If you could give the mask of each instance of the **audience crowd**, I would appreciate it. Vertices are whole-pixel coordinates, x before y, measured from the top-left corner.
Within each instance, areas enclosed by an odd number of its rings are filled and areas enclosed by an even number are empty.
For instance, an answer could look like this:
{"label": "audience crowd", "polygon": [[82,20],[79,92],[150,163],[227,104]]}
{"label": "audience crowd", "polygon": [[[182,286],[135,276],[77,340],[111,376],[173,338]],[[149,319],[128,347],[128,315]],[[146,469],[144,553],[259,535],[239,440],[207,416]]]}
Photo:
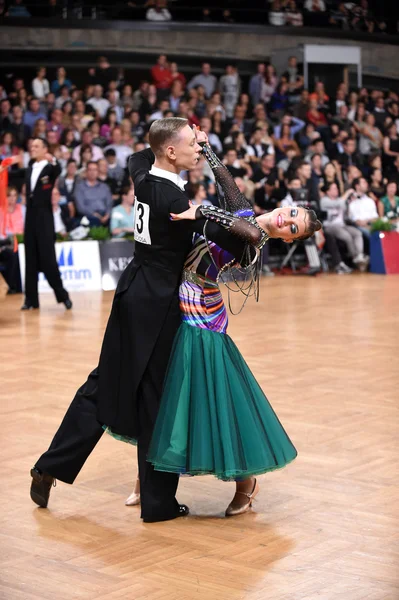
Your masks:
{"label": "audience crowd", "polygon": [[354,0],[350,1],[330,0],[220,0],[213,2],[190,3],[185,0],[104,0],[99,3],[93,0],[0,0],[0,16],[13,17],[30,17],[112,19],[130,19],[166,22],[171,20],[237,23],[261,23],[276,26],[289,26],[298,27],[305,26],[328,27],[358,32],[398,34],[397,24],[399,13],[397,3],[386,0]]}
{"label": "audience crowd", "polygon": [[[128,156],[148,146],[148,129],[155,119],[171,116],[183,117],[206,132],[210,143],[258,214],[282,205],[304,205],[314,208],[325,225],[318,238],[299,244],[307,258],[309,274],[318,273],[327,257],[331,269],[340,274],[367,269],[370,232],[374,222],[381,217],[397,226],[399,217],[399,95],[393,90],[385,92],[378,89],[349,89],[343,82],[329,95],[320,80],[311,90],[305,90],[301,65],[291,56],[284,71],[278,74],[272,64],[260,63],[245,87],[235,64],[227,64],[223,75],[218,79],[212,72],[212,65],[204,62],[195,76],[188,79],[166,55],[160,55],[145,79],[135,90],[103,56],[88,73],[84,89],[76,87],[63,66],[50,78],[45,67],[40,67],[31,82],[17,78],[0,84],[0,161],[10,158],[7,214],[0,214],[7,236],[23,232],[25,205],[24,174],[29,165],[32,139],[47,139],[50,153],[56,157],[63,169],[52,198],[56,232],[65,237],[86,217],[90,225],[108,227],[112,236],[120,238],[132,234],[134,225],[134,193],[126,168]],[[219,203],[213,173],[202,158],[196,168],[187,174],[187,195],[196,202]],[[283,266],[292,260],[285,245],[277,241],[271,247],[273,255]],[[263,271],[271,275],[265,252]]]}

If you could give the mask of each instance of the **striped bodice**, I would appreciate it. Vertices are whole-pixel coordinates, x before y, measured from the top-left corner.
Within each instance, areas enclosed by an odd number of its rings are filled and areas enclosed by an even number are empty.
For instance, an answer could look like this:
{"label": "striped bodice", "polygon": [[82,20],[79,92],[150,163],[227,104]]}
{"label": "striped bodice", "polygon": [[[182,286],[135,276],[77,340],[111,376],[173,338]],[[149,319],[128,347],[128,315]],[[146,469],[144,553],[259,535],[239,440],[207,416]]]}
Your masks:
{"label": "striped bodice", "polygon": [[222,333],[226,332],[228,321],[227,313],[219,287],[216,281],[219,270],[232,259],[231,255],[212,242],[208,244],[203,237],[198,236],[189,255],[186,260],[179,292],[182,321],[189,325]]}

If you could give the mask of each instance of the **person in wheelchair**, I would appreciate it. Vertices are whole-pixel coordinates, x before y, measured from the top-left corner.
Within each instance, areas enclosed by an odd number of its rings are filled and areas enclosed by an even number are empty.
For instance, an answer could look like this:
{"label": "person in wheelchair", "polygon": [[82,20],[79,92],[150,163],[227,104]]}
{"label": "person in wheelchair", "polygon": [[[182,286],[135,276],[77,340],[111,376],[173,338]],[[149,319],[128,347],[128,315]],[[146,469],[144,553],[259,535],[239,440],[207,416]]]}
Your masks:
{"label": "person in wheelchair", "polygon": [[[285,265],[289,263],[293,266],[292,256],[301,243],[303,243],[308,263],[309,264],[304,274],[315,275],[321,271],[322,267],[319,252],[318,245],[322,245],[323,237],[317,240],[315,235],[311,239],[295,242],[289,250],[280,267],[282,269]],[[292,175],[286,182],[287,194],[281,202],[281,207],[291,206],[295,206],[313,209],[317,214],[319,211],[318,203],[309,199],[309,190],[302,187],[301,179],[296,175]]]}

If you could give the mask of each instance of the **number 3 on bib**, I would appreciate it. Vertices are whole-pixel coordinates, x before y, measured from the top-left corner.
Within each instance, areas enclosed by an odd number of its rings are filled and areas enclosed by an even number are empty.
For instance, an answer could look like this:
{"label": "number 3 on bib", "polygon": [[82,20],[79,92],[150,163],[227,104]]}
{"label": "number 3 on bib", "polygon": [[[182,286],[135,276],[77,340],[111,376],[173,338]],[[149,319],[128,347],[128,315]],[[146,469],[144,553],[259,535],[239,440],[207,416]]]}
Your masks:
{"label": "number 3 on bib", "polygon": [[149,229],[149,225],[150,209],[149,205],[141,202],[136,201],[135,206],[135,218],[134,237],[137,242],[150,245],[151,243],[151,239]]}

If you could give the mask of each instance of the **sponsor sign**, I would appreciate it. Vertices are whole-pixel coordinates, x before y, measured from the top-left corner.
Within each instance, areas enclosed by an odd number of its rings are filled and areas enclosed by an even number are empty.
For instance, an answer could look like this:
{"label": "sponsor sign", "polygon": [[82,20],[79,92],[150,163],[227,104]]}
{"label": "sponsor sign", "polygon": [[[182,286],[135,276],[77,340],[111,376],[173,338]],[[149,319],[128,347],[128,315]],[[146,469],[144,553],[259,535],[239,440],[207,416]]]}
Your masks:
{"label": "sponsor sign", "polygon": [[121,239],[117,239],[100,244],[100,253],[102,276],[102,290],[115,290],[117,286],[121,274],[133,258],[134,250],[134,242]]}
{"label": "sponsor sign", "polygon": [[[102,290],[102,284],[99,245],[98,241],[76,241],[72,242],[61,242],[55,244],[56,254],[57,260],[64,285],[68,292],[95,290]],[[24,244],[19,244],[18,249],[23,289],[24,288],[25,270],[25,248]],[[44,293],[52,291],[43,273],[39,273],[39,293]]]}

